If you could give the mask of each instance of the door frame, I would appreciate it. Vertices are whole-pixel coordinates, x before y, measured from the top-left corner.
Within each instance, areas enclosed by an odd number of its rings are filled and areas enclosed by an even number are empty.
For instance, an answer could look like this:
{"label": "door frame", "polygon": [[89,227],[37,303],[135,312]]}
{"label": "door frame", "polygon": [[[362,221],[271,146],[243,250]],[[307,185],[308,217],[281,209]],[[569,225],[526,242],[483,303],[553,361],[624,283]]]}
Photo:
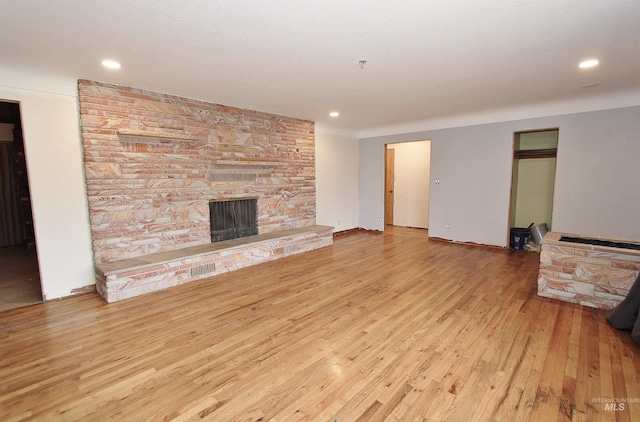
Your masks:
{"label": "door frame", "polygon": [[[517,190],[514,186],[514,179],[516,176],[517,168],[520,159],[551,158],[556,158],[556,170],[557,168],[557,145],[559,145],[560,131],[559,127],[543,128],[530,130],[514,131],[513,135],[512,148],[513,153],[512,160],[510,197],[508,219],[507,245],[509,245],[511,236],[510,229],[515,225],[513,221],[515,217],[516,209],[514,209]],[[557,135],[557,141],[556,148],[545,150],[533,150],[520,152],[517,147],[518,136],[522,134],[544,132],[549,132],[554,130]],[[554,197],[555,197],[556,180],[554,175],[553,185]],[[553,197],[551,213],[553,214]]]}
{"label": "door frame", "polygon": [[390,144],[385,144],[385,176],[384,215],[384,226],[393,225],[394,213],[393,214],[394,202],[394,181],[395,149],[387,147]]}

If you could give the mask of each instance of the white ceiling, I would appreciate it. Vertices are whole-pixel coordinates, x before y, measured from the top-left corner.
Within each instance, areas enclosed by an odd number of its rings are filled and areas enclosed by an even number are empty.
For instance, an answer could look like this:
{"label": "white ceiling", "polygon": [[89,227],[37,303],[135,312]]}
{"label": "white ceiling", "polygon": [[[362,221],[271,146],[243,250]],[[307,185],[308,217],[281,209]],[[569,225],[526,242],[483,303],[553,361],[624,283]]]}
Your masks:
{"label": "white ceiling", "polygon": [[[307,0],[107,0],[0,0],[0,65],[65,77],[92,79],[316,121],[322,130],[351,135],[369,136],[431,128],[465,115],[465,122],[501,120],[640,104],[640,0]],[[600,59],[601,65],[591,70],[578,70],[579,61],[593,57]],[[99,65],[105,57],[120,61],[124,67],[116,72]],[[340,111],[339,118],[328,117],[332,110]],[[364,70],[357,62],[367,60]]]}

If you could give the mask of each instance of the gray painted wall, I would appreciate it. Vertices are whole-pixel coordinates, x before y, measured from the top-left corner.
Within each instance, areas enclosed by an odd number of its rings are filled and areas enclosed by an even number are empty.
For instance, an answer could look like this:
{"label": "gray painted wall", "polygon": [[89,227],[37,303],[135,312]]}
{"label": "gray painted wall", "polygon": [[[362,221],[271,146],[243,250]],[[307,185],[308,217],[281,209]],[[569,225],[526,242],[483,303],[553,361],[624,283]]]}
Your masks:
{"label": "gray painted wall", "polygon": [[[601,236],[640,239],[640,172],[638,168],[640,157],[640,107],[624,108],[419,132],[361,139],[359,172],[360,226],[367,229],[383,230],[384,192],[384,144],[389,143],[431,139],[431,182],[429,236],[458,241],[500,246],[508,246],[513,137],[515,132],[551,128],[559,128],[558,152],[553,213],[553,231]],[[440,179],[440,184],[433,184],[436,178]]]}

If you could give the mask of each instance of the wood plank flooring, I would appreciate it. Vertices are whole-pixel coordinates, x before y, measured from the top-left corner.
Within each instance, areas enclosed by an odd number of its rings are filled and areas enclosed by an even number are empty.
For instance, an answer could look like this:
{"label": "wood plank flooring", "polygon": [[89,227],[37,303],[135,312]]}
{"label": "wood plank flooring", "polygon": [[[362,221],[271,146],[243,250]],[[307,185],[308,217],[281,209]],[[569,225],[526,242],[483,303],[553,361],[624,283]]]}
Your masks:
{"label": "wood plank flooring", "polygon": [[[0,421],[38,420],[137,421],[513,421],[640,421],[640,349],[629,336],[608,326],[601,311],[536,296],[538,254],[428,240],[425,230],[390,228],[384,235],[361,232],[337,237],[333,246],[129,300],[108,305],[93,293],[0,313]],[[627,399],[615,407],[606,400]]]}

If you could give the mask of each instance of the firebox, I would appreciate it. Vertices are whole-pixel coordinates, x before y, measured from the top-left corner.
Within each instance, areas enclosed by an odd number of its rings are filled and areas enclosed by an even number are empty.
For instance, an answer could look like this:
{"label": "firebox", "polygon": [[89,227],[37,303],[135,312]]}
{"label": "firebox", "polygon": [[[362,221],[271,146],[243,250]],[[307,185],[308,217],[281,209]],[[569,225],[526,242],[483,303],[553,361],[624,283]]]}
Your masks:
{"label": "firebox", "polygon": [[223,200],[213,200],[209,202],[211,238],[211,243],[215,242],[249,236],[258,234],[257,219],[257,198],[245,198],[247,199]]}

